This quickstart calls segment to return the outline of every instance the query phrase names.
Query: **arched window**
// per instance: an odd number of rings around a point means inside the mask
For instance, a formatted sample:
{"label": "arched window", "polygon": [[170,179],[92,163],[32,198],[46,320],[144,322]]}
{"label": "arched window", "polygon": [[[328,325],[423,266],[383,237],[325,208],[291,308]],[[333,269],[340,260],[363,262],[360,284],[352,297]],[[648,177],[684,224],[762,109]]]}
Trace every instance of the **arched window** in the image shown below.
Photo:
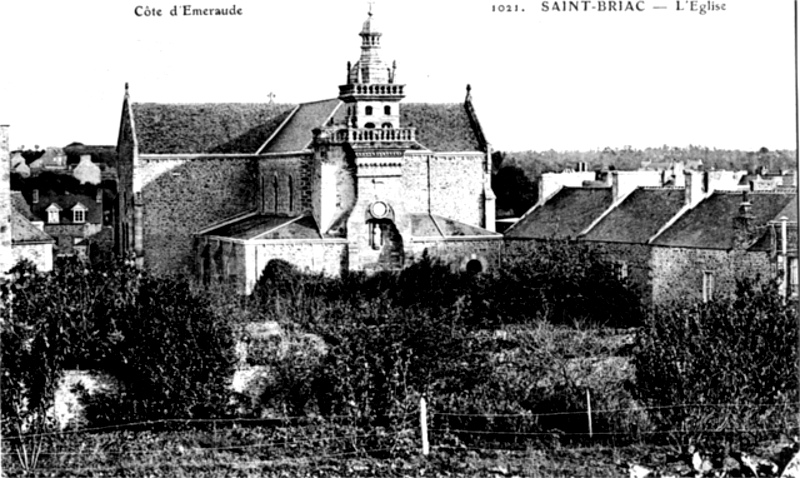
{"label": "arched window", "polygon": [[384,129],[389,129],[393,128],[392,124],[387,122],[385,123],[383,123],[381,127]]}
{"label": "arched window", "polygon": [[368,116],[373,114],[373,107],[371,106],[366,106],[365,109],[365,115],[369,115]]}
{"label": "arched window", "polygon": [[288,176],[287,180],[288,198],[288,203],[289,207],[288,208],[290,213],[294,211],[294,193],[293,180],[292,176]]}
{"label": "arched window", "polygon": [[389,105],[385,105],[387,106],[384,106],[384,114],[386,115],[390,115],[391,113],[391,107]]}
{"label": "arched window", "polygon": [[273,175],[273,209],[274,213],[277,213],[278,211],[279,189],[277,175]]}
{"label": "arched window", "polygon": [[366,123],[364,126],[364,128],[371,129],[375,128],[375,124],[373,123]]}

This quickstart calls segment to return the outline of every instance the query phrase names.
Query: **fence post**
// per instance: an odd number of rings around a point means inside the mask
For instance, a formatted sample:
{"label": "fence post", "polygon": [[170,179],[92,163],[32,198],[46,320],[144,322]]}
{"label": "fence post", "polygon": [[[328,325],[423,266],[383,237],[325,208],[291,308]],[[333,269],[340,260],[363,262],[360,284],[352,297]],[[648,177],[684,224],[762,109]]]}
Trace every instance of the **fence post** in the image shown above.
{"label": "fence post", "polygon": [[426,401],[424,395],[420,399],[420,421],[422,444],[422,452],[423,456],[427,456],[429,453],[428,428],[427,417],[427,406]]}
{"label": "fence post", "polygon": [[589,437],[592,438],[593,436],[592,409],[591,411],[591,398],[589,389],[587,387],[586,391],[587,411]]}

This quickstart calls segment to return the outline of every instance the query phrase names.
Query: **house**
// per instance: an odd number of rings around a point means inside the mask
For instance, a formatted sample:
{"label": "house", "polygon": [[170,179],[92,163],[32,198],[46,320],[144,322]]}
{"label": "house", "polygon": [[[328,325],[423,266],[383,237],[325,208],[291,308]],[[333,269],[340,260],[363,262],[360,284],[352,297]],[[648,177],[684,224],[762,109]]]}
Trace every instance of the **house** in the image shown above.
{"label": "house", "polygon": [[162,104],[132,103],[126,86],[118,143],[118,170],[120,182],[118,234],[122,252],[133,251],[139,264],[160,272],[194,272],[205,281],[230,281],[247,293],[269,260],[287,260],[301,269],[335,275],[347,270],[399,269],[424,254],[439,257],[458,267],[474,270],[492,266],[501,248],[502,236],[494,232],[494,195],[490,186],[491,150],[476,115],[469,90],[462,104],[411,104],[402,102],[406,85],[394,82],[397,65],[384,63],[379,55],[382,33],[375,30],[372,11],[361,28],[361,56],[357,62],[347,64],[347,77],[336,98],[294,105],[266,104]]}
{"label": "house", "polygon": [[731,186],[732,176],[718,171],[708,172],[684,171],[682,182],[670,177],[666,186],[629,186],[642,179],[632,175],[622,182],[627,172],[613,172],[611,184],[560,188],[542,203],[536,205],[506,232],[505,252],[512,255],[538,246],[541,241],[572,240],[588,243],[605,258],[619,278],[627,280],[639,290],[644,303],[656,305],[679,300],[708,300],[734,292],[737,281],[747,278],[760,281],[778,280],[783,294],[795,294],[797,289],[796,261],[797,197],[795,190],[784,188],[760,190],[751,186],[742,191],[736,183],[733,190],[720,189]]}
{"label": "house", "polygon": [[775,191],[758,192],[736,191],[715,191],[696,206],[683,214],[650,242],[652,246],[652,294],[655,304],[688,299],[709,300],[735,291],[736,281],[747,278],[760,281],[775,279],[783,282],[784,293],[795,294],[796,279],[784,274],[786,270],[796,269],[797,243],[789,241],[789,228],[796,237],[797,223],[797,192]]}
{"label": "house", "polygon": [[36,224],[35,218],[28,209],[27,204],[20,194],[11,191],[10,179],[11,159],[9,144],[8,126],[0,124],[0,273],[5,273],[21,260],[30,260],[40,271],[50,271],[53,266],[53,239],[43,232],[40,224]]}

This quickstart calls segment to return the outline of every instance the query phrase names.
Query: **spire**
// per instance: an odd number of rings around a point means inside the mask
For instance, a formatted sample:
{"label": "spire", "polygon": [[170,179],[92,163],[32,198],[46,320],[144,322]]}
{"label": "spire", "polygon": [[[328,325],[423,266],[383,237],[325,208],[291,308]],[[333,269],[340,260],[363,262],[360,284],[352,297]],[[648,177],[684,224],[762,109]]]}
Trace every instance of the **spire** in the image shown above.
{"label": "spire", "polygon": [[[390,71],[380,58],[379,54],[381,33],[377,29],[374,16],[372,9],[372,2],[370,2],[368,16],[362,25],[362,29],[359,34],[362,39],[360,60],[350,69],[348,80],[348,84],[359,83],[378,83],[385,84],[389,82]],[[357,71],[360,71],[361,77],[359,82],[359,80]]]}

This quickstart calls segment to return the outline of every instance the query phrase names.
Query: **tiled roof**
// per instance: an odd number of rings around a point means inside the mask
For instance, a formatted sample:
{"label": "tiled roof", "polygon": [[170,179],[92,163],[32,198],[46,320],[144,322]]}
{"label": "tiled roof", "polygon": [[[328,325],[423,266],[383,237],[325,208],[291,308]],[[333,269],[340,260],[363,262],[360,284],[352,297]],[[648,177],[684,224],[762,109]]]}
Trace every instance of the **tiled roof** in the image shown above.
{"label": "tiled roof", "polygon": [[464,104],[400,103],[400,127],[413,127],[417,129],[416,136],[417,142],[433,151],[447,152],[454,151],[480,151],[480,143],[468,115]]}
{"label": "tiled roof", "polygon": [[575,237],[586,228],[604,212],[612,203],[612,193],[611,188],[582,188],[564,187],[545,203],[524,216],[511,228],[505,233],[507,238],[563,239]]}
{"label": "tiled roof", "polygon": [[12,244],[39,243],[53,243],[56,241],[47,234],[36,227],[31,222],[18,212],[14,211],[11,216]]}
{"label": "tiled roof", "polygon": [[256,152],[290,113],[295,105],[275,104],[255,104],[233,103],[207,104],[170,104],[136,103],[132,104],[136,136],[138,140],[140,153],[166,154],[171,153],[237,153],[250,154]]}
{"label": "tiled roof", "polygon": [[413,237],[434,237],[455,238],[467,236],[500,236],[498,234],[479,227],[469,225],[447,218],[441,216],[424,213],[413,213],[409,215],[411,219]]}
{"label": "tiled roof", "polygon": [[307,148],[312,140],[312,130],[321,126],[334,112],[342,102],[338,98],[310,103],[301,104],[284,126],[269,143],[263,152],[268,153],[299,151]]}
{"label": "tiled roof", "polygon": [[683,189],[662,189],[638,188],[627,197],[586,234],[583,238],[592,241],[618,242],[644,244],[675,216],[685,204],[685,193]]}
{"label": "tiled roof", "polygon": [[282,215],[254,214],[240,219],[232,223],[226,224],[214,229],[208,230],[202,234],[206,236],[219,236],[238,239],[321,239],[321,235],[312,216],[293,217]]}
{"label": "tiled roof", "polygon": [[[654,241],[653,245],[679,247],[731,250],[734,246],[736,235],[734,220],[739,214],[739,209],[743,199],[742,192],[719,192],[713,194],[688,211]],[[796,193],[785,193],[768,192],[764,193],[749,193],[748,198],[751,204],[752,221],[750,226],[754,229],[764,228],[769,221],[776,220],[788,206],[796,204]]]}

